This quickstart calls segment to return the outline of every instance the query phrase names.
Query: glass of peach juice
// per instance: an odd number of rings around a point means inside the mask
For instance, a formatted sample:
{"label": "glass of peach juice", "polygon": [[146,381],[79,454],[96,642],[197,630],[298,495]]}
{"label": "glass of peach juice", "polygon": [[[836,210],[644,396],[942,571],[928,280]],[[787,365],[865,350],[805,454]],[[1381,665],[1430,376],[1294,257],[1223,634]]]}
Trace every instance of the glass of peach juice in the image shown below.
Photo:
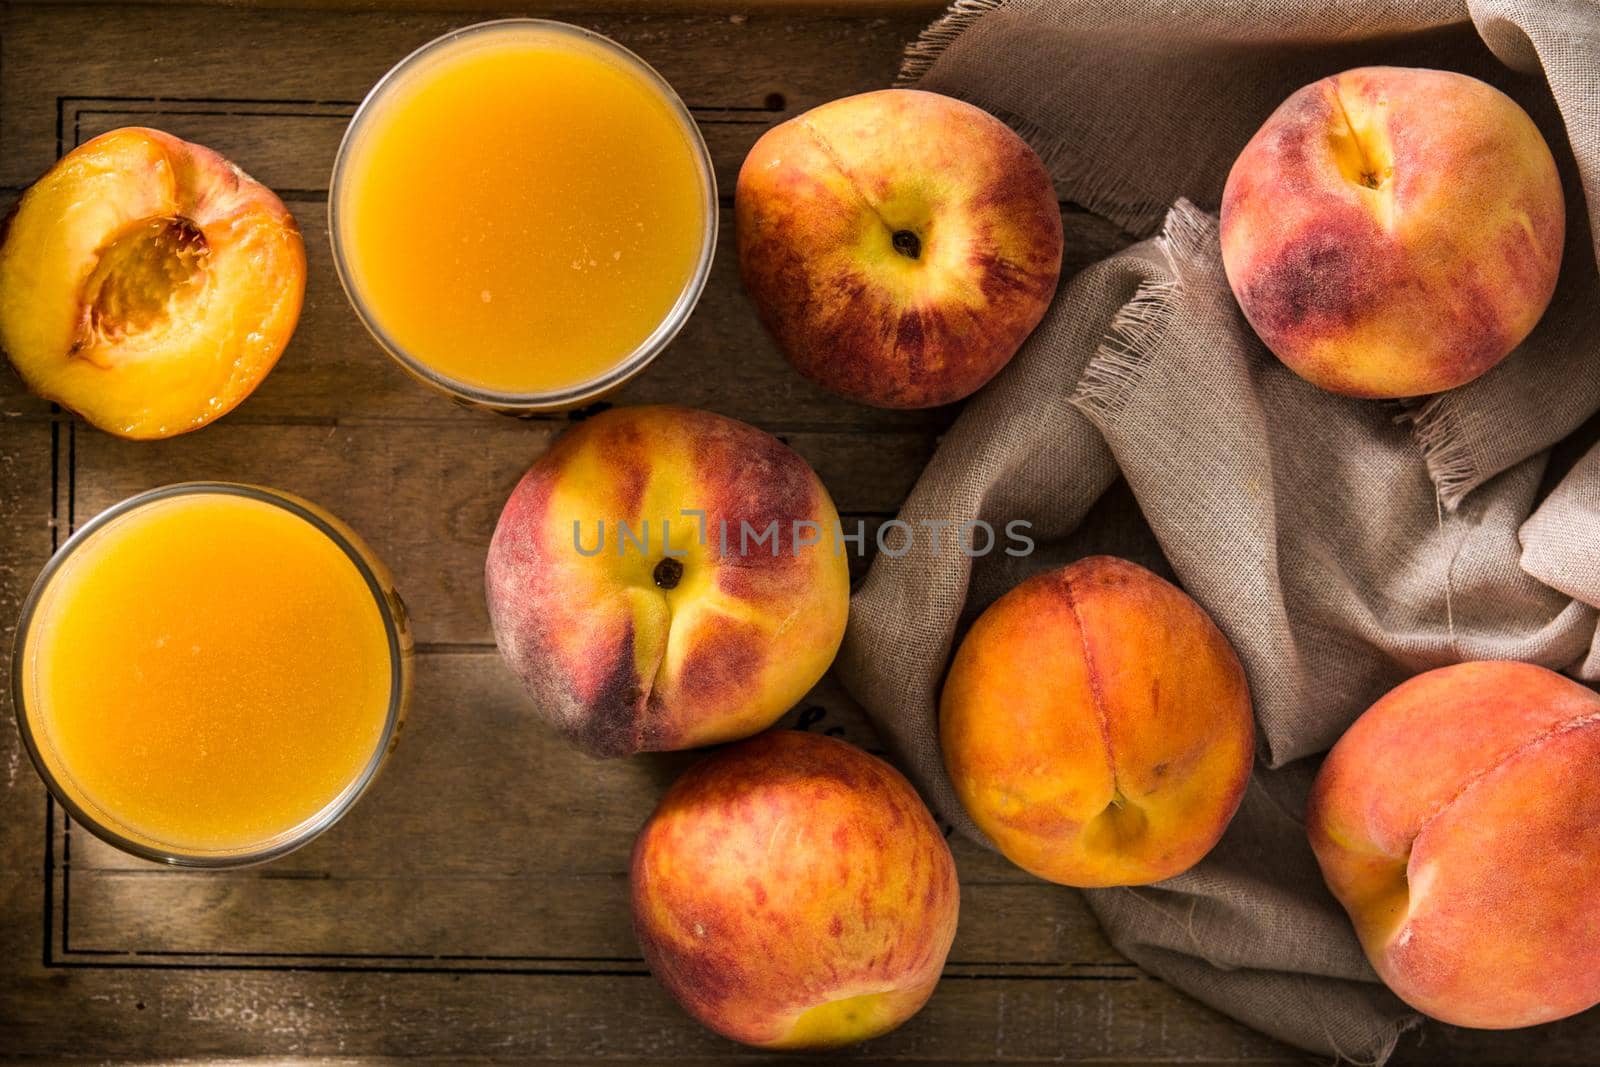
{"label": "glass of peach juice", "polygon": [[406,613],[387,571],[350,529],[322,509],[288,493],[232,483],[185,483],[151,490],[110,508],[78,530],[44,568],[24,606],[13,656],[13,699],[21,736],[43,780],[75,821],[112,845],[141,858],[187,867],[234,867],[270,860],[304,844],[336,822],[371,784],[398,736],[410,688],[412,645]]}
{"label": "glass of peach juice", "polygon": [[418,379],[466,403],[517,415],[562,409],[590,401],[637,374],[666,346],[689,316],[709,273],[717,232],[717,192],[709,152],[687,108],[666,82],[639,57],[607,38],[561,22],[510,18],[459,29],[422,46],[385,74],[357,109],[336,156],[329,199],[329,223],[336,270],[359,317],[383,348]]}

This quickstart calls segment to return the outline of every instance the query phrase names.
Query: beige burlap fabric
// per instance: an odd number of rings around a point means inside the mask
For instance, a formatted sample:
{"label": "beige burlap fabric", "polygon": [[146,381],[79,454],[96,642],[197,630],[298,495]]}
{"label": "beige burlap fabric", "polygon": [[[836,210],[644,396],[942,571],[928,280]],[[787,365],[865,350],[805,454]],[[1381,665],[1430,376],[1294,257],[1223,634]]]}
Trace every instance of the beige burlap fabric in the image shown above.
{"label": "beige burlap fabric", "polygon": [[[903,558],[880,557],[855,597],[841,665],[847,682],[941,814],[975,836],[941,768],[936,700],[954,640],[975,613],[1026,574],[1095,549],[1132,545],[1131,555],[1169,568],[1227,632],[1249,673],[1262,742],[1255,779],[1222,844],[1196,869],[1158,886],[1087,894],[1114,944],[1134,960],[1212,1006],[1299,1047],[1361,1061],[1382,1062],[1413,1017],[1375,981],[1342,913],[1323,888],[1300,823],[1316,759],[1377,696],[1412,673],[1468,658],[1519,658],[1600,680],[1600,454],[1584,457],[1546,498],[1551,448],[1600,407],[1600,293],[1590,221],[1600,198],[1600,4],[1592,0],[1202,0],[1175,6],[1136,0],[963,0],[908,53],[907,81],[978,103],[1010,121],[1040,149],[1065,198],[1115,220],[1144,241],[1067,281],[1038,331],[1004,374],[969,402],[908,499],[904,520],[1031,520],[1043,550],[1026,559],[932,551],[925,537]],[[1517,98],[1541,125],[1564,171],[1570,225],[1559,293],[1539,328],[1512,357],[1480,381],[1419,406],[1355,401],[1323,393],[1286,371],[1256,340],[1235,307],[1221,269],[1214,213],[1229,164],[1248,138],[1285,95],[1320,75],[1373,63],[1443,67],[1482,76]],[[1160,548],[1114,505],[1089,511],[1121,475]]]}

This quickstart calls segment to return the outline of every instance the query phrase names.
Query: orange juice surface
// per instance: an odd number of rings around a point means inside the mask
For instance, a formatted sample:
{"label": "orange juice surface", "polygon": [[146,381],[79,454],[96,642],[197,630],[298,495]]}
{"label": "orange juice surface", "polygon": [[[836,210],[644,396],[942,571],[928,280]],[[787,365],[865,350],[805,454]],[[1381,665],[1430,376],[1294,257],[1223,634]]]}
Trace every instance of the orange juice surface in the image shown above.
{"label": "orange juice surface", "polygon": [[309,521],[270,502],[211,492],[155,500],[113,520],[76,548],[48,584],[28,627],[25,698],[36,743],[63,789],[91,816],[125,836],[180,853],[245,850],[264,845],[319,813],[361,777],[380,746],[390,705],[393,659],[375,594],[344,551]]}
{"label": "orange juice surface", "polygon": [[516,23],[476,30],[438,45],[398,70],[366,106],[347,144],[334,191],[337,235],[354,299],[392,346],[449,380],[497,393],[546,393],[588,383],[620,364],[667,319],[695,275],[706,239],[708,193],[697,136],[659,86],[601,44],[553,27]]}

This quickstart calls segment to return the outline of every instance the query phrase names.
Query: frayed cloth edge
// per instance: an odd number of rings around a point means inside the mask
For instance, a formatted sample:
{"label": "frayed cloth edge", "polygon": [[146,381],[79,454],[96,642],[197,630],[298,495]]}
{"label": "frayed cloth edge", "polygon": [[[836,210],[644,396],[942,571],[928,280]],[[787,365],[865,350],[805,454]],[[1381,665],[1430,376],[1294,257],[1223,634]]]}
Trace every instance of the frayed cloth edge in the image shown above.
{"label": "frayed cloth edge", "polygon": [[923,77],[935,62],[953,42],[982,17],[1004,6],[1010,0],[955,0],[945,13],[926,28],[905,48],[895,86],[908,87]]}
{"label": "frayed cloth edge", "polygon": [[1446,393],[1430,398],[1418,405],[1407,409],[1396,420],[1407,425],[1423,457],[1430,478],[1446,511],[1455,512],[1464,499],[1482,480],[1470,441],[1461,429],[1450,394]]}
{"label": "frayed cloth edge", "polygon": [[1215,235],[1215,220],[1186,200],[1180,200],[1169,212],[1161,234],[1153,242],[1166,263],[1168,278],[1145,280],[1118,311],[1082,376],[1070,402],[1097,421],[1114,418],[1140,383],[1150,363],[1174,321],[1183,285],[1177,262],[1190,256]]}

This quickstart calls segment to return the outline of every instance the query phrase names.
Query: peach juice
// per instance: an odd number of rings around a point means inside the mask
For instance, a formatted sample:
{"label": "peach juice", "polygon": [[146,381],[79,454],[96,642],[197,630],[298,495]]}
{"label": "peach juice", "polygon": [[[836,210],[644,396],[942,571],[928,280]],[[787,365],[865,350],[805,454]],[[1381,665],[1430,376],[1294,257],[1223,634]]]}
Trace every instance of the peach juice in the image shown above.
{"label": "peach juice", "polygon": [[643,366],[671,338],[693,305],[709,268],[716,227],[715,185],[704,143],[679,98],[642,60],[604,38],[562,23],[520,19],[480,24],[443,36],[403,61],[373,90],[352,121],[336,164],[329,209],[336,263],[357,311],[386,349],[422,380],[464,399],[510,411],[560,406],[601,393]]}
{"label": "peach juice", "polygon": [[397,732],[407,689],[410,646],[403,611],[385,572],[341,523],[299,499],[247,486],[195,482],[158,489],[119,505],[88,524],[45,569],[24,612],[14,663],[15,704],[25,740],[43,777],[76,820],[118,847],[144,857],[182,865],[224,866],[266,859],[297,846],[334,822],[370,782]]}

